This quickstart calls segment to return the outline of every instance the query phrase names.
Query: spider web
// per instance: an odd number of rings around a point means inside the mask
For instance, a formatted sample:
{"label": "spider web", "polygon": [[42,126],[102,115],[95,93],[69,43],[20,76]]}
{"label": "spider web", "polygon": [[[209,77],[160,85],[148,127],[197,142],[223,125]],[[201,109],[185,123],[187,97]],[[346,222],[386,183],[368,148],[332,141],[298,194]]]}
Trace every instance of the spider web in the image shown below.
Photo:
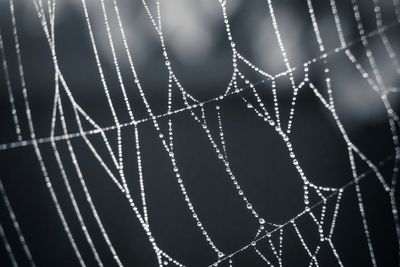
{"label": "spider web", "polygon": [[[118,240],[114,238],[101,217],[101,207],[92,195],[85,168],[80,159],[80,148],[72,142],[79,139],[90,152],[92,159],[129,206],[127,211],[135,216],[159,266],[187,266],[180,257],[170,253],[170,248],[162,245],[153,229],[150,214],[157,212],[149,208],[149,195],[146,186],[146,169],[143,162],[146,154],[145,137],[140,127],[151,127],[168,162],[171,174],[175,179],[183,203],[192,221],[193,228],[214,254],[214,258],[208,258],[209,266],[235,266],[235,259],[250,249],[267,266],[284,266],[285,244],[289,230],[294,233],[290,242],[298,242],[309,266],[321,266],[319,255],[324,248],[330,252],[336,265],[344,266],[345,262],[334,241],[335,229],[342,207],[343,197],[348,194],[355,195],[364,241],[367,246],[368,260],[372,266],[379,266],[366,207],[365,195],[359,184],[368,177],[379,181],[376,189],[385,194],[394,224],[392,231],[396,238],[398,255],[400,255],[400,226],[396,201],[396,190],[400,158],[399,134],[400,120],[390,98],[400,92],[397,87],[386,82],[371,43],[378,39],[383,46],[382,50],[396,73],[400,76],[400,64],[388,33],[400,24],[400,3],[396,0],[390,3],[390,11],[395,14],[397,20],[384,24],[381,0],[372,0],[375,30],[367,31],[358,0],[349,0],[356,25],[357,39],[347,40],[342,26],[343,20],[335,0],[325,1],[335,24],[335,34],[339,38],[340,46],[329,50],[322,36],[317,13],[312,0],[306,0],[307,15],[312,24],[313,40],[318,45],[319,55],[296,67],[290,63],[273,0],[265,1],[265,14],[270,20],[285,70],[277,74],[269,74],[242,54],[234,36],[228,11],[229,1],[218,2],[232,56],[232,77],[222,94],[205,101],[198,99],[185,88],[170,56],[163,28],[162,5],[157,1],[153,7],[143,0],[141,4],[157,36],[167,77],[167,99],[162,106],[167,111],[157,112],[136,68],[135,55],[128,42],[126,30],[118,2],[99,0],[106,40],[96,40],[89,8],[85,0],[80,1],[101,85],[113,123],[103,128],[76,99],[69,81],[62,71],[56,47],[56,0],[32,0],[49,50],[54,73],[53,90],[47,94],[53,96],[49,137],[37,136],[29,94],[30,86],[26,78],[14,0],[9,1],[14,51],[6,51],[2,34],[0,32],[0,52],[11,117],[17,141],[0,144],[0,152],[6,153],[20,147],[33,147],[46,187],[73,252],[82,267],[90,265],[78,241],[85,240],[96,266],[105,266],[104,249],[100,249],[100,242],[105,244],[107,253],[112,255],[113,265],[127,266],[117,248]],[[228,116],[223,105],[232,98],[239,100],[243,107],[277,135],[281,149],[288,155],[296,173],[295,179],[302,185],[302,211],[291,215],[289,220],[279,223],[269,221],[269,214],[263,214],[242,185],[244,178],[236,173],[238,167],[231,163],[230,145],[224,125]],[[209,231],[210,224],[206,223],[207,212],[195,200],[191,193],[196,190],[187,186],[185,168],[181,162],[176,144],[178,140],[175,119],[183,113],[199,128],[198,133],[205,137],[216,156],[213,160],[225,169],[223,175],[234,188],[232,192],[241,204],[236,208],[245,210],[256,224],[252,240],[233,250],[227,251],[217,242],[216,231]],[[387,124],[391,134],[392,155],[375,162],[355,143],[338,114],[334,95],[335,85],[329,59],[342,54],[375,94],[385,109]],[[304,91],[311,92],[329,117],[343,140],[352,176],[351,180],[339,186],[319,185],[310,178],[296,153],[293,130],[299,95]],[[35,258],[21,229],[4,186],[0,181],[0,191],[4,205],[25,257],[31,266],[36,266]],[[111,56],[119,90],[116,92],[107,77],[99,46],[99,42],[106,42]],[[51,173],[52,166],[46,162],[46,153],[41,144],[49,144],[64,188],[68,196],[61,198]],[[1,219],[0,234],[12,266],[19,266],[20,258],[13,252],[17,242],[10,243]],[[15,59],[18,69],[18,82],[22,92],[23,106],[17,106],[15,86],[10,71],[8,57]],[[290,86],[291,95],[286,114],[279,93],[282,79]],[[88,208],[83,208],[70,179],[70,167],[77,178]],[[313,245],[307,237],[308,233],[300,224],[306,217],[318,239]],[[129,90],[135,91],[146,115],[141,117],[136,114],[139,108],[130,97]],[[133,140],[135,155],[128,160],[124,154],[128,149],[126,140]],[[323,83],[316,81],[311,74],[312,67],[322,71]],[[133,159],[136,163],[136,175],[127,175],[127,166]],[[359,45],[367,62],[360,61],[352,49]],[[70,216],[76,217],[81,230],[79,234],[71,227]],[[129,74],[122,72],[121,53],[128,64]],[[96,228],[100,238],[96,236],[87,222],[89,215]],[[272,100],[268,104],[261,90],[270,91]],[[73,215],[65,212],[64,202],[72,204]],[[117,93],[123,100],[122,108],[112,98]],[[392,163],[389,174],[382,173],[382,166]],[[110,20],[117,21],[118,30],[112,30]],[[122,39],[122,48],[116,45],[116,37]],[[130,120],[121,120],[121,109]],[[128,137],[123,132],[128,129],[132,131]],[[262,77],[254,81],[250,76]],[[25,113],[23,120],[19,108]],[[65,151],[61,148],[61,143],[67,147]],[[28,129],[22,124],[26,119]],[[76,126],[78,131],[70,130]]]}

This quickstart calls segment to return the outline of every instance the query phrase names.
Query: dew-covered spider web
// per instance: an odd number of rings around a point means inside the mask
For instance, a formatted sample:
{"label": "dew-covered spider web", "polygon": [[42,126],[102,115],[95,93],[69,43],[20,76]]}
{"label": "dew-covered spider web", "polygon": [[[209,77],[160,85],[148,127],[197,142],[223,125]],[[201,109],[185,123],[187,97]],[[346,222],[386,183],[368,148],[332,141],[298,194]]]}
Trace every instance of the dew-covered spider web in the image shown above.
{"label": "dew-covered spider web", "polygon": [[[0,156],[0,233],[2,244],[0,262],[2,266],[400,266],[400,224],[398,214],[398,181],[400,158],[399,132],[400,52],[400,1],[396,0],[209,1],[35,0],[0,0],[0,7],[0,109]],[[205,69],[195,65],[205,61]],[[206,52],[217,46],[217,53]]]}

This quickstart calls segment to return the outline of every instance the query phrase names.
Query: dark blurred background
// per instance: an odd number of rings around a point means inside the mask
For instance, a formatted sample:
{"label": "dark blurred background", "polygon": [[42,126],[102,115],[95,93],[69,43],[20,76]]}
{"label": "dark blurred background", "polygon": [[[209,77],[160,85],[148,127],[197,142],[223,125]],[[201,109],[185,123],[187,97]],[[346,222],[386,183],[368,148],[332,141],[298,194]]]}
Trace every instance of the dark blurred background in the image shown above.
{"label": "dark blurred background", "polygon": [[[251,90],[203,105],[211,130],[216,137],[218,133],[215,105],[220,105],[230,165],[247,196],[259,214],[269,222],[282,225],[303,210],[303,186],[279,135],[247,108],[240,95],[252,100]],[[203,224],[218,247],[228,254],[251,242],[259,225],[243,204],[203,130],[186,110],[171,116],[174,126],[175,154],[186,188]],[[161,0],[162,27],[172,67],[187,92],[203,102],[224,93],[232,74],[232,55],[218,1]],[[195,224],[177,184],[169,159],[151,122],[147,121],[138,125],[142,151],[143,171],[151,229],[160,248],[187,266],[207,266],[218,260]],[[0,176],[37,266],[79,266],[51,199],[32,145],[0,150]],[[352,141],[375,164],[385,160],[380,168],[388,183],[391,179],[394,151],[387,115],[379,95],[367,83],[342,51],[327,56],[337,112]],[[339,187],[353,180],[345,142],[330,113],[324,108],[307,85],[299,91],[291,139],[298,160],[309,180],[318,185]],[[55,44],[60,68],[77,103],[103,128],[114,125],[97,69],[81,2],[77,0],[57,0],[55,26]],[[82,139],[78,137],[71,139],[91,195],[110,238],[125,266],[157,266],[156,257],[143,230],[125,198],[112,182]],[[54,91],[54,69],[50,51],[32,1],[15,0],[15,12],[21,45],[22,58],[35,131],[38,138],[50,136]],[[167,111],[168,73],[164,63],[160,42],[141,1],[120,0],[119,7],[138,75],[154,113],[161,114]],[[276,39],[266,1],[227,0],[226,4],[233,37],[239,52],[266,72],[274,75],[286,70]],[[279,0],[273,3],[284,45],[298,84],[303,78],[302,63],[320,55],[306,1]],[[378,266],[398,266],[398,243],[389,200],[376,177],[370,172],[360,183]],[[354,186],[344,192],[333,241],[344,266],[367,266],[371,264]],[[88,9],[110,93],[121,122],[129,121],[113,63],[99,0],[86,0]],[[87,266],[96,266],[64,186],[51,144],[47,142],[39,145],[50,179]],[[0,24],[23,140],[30,140],[13,39],[9,0],[0,0]],[[87,204],[64,140],[57,143],[70,182],[88,228],[105,266],[116,266]],[[122,73],[135,117],[140,119],[148,116],[132,78],[111,1],[105,1]],[[350,0],[336,0],[346,42],[355,41],[350,49],[367,72],[372,73],[358,34]],[[140,194],[133,126],[122,127],[125,173],[135,201],[140,204]],[[316,16],[327,51],[332,51],[340,45],[329,1],[313,1]],[[283,266],[308,266],[310,259],[293,228],[287,225],[283,232]],[[1,67],[0,82],[0,144],[17,142],[4,74]],[[387,87],[400,88],[400,80],[378,34],[368,39]],[[396,23],[386,33],[396,53],[400,53],[400,30],[392,0],[384,0],[380,2],[384,24]],[[20,266],[28,265],[3,202],[0,201],[0,219]],[[287,125],[292,92],[287,76],[276,80],[282,124]],[[296,221],[307,244],[313,251],[318,244],[318,228],[306,214]],[[373,1],[358,1],[366,33],[377,30]],[[250,248],[232,257],[235,266],[262,266],[266,263]],[[70,133],[79,131],[70,103],[64,91],[61,95]],[[320,266],[339,266],[329,247],[325,242],[317,257]],[[324,86],[323,63],[318,61],[310,67],[310,80],[320,88]],[[111,160],[99,134],[87,136],[106,163],[111,166]],[[272,113],[271,83],[266,82],[255,86]],[[240,70],[254,83],[266,79],[243,64],[239,64]],[[267,258],[274,259],[266,238],[256,246]],[[0,266],[11,266],[5,248],[0,246]],[[114,129],[105,132],[116,154],[117,135]],[[174,109],[183,107],[181,93],[174,87]],[[389,99],[395,110],[400,112],[398,93],[390,93]],[[328,227],[335,203],[333,198],[327,205]],[[357,171],[360,175],[369,169],[360,160]],[[55,132],[62,136],[61,124],[58,119]],[[150,10],[156,15],[155,1],[149,1]],[[86,131],[94,129],[86,121],[83,126]],[[158,121],[166,129],[167,121],[165,117]],[[272,239],[276,244],[278,236],[273,234]],[[319,198],[311,196],[312,204]],[[219,266],[229,266],[227,260]]]}

